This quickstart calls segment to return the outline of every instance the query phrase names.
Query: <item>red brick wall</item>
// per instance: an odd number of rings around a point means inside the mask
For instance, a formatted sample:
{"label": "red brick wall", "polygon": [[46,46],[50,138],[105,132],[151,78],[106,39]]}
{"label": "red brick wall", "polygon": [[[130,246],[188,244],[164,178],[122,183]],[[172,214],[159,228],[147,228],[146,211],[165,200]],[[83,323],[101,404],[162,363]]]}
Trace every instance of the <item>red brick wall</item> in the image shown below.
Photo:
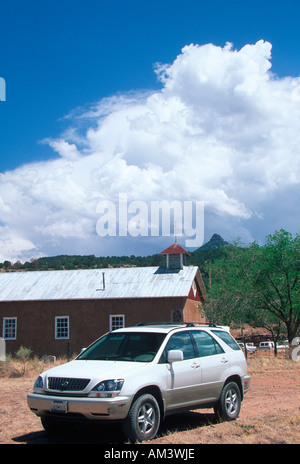
{"label": "red brick wall", "polygon": [[[14,353],[22,346],[29,347],[36,356],[53,355],[58,356],[67,354],[68,342],[71,356],[79,352],[81,348],[85,347],[109,330],[109,315],[120,314],[125,314],[125,326],[135,325],[140,322],[170,321],[173,309],[183,309],[184,321],[201,321],[198,307],[199,303],[185,298],[135,298],[137,299],[89,300],[72,300],[8,302],[0,302],[0,335],[2,335],[3,317],[17,317],[17,340],[6,340],[6,353]],[[70,336],[69,340],[55,340],[55,316],[69,316]]]}
{"label": "red brick wall", "polygon": [[187,299],[184,309],[184,321],[187,322],[207,322],[207,321],[203,312],[202,308],[202,304],[198,301]]}

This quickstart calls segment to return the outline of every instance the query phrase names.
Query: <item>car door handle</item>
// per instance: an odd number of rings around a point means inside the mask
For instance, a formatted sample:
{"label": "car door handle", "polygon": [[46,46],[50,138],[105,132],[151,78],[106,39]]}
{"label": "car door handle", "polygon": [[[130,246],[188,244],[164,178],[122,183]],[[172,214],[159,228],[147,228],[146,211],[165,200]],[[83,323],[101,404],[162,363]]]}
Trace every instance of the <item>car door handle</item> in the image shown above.
{"label": "car door handle", "polygon": [[201,367],[200,366],[200,364],[195,362],[190,366],[194,369]]}
{"label": "car door handle", "polygon": [[223,363],[227,363],[228,361],[228,359],[224,357],[221,359],[222,364]]}

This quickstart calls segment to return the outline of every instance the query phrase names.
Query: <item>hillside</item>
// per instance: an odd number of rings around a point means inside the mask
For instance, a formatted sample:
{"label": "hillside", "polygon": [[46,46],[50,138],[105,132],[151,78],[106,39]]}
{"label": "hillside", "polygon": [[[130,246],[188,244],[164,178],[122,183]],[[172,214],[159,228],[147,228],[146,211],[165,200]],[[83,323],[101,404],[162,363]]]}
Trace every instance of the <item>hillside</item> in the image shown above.
{"label": "hillside", "polygon": [[228,242],[227,242],[219,235],[215,233],[208,242],[198,249],[195,253],[200,250],[201,251],[207,250],[218,249],[228,245]]}
{"label": "hillside", "polygon": [[[82,256],[80,255],[62,255],[51,257],[45,257],[37,259],[33,259],[29,262],[22,264],[19,260],[15,263],[11,263],[7,261],[0,263],[0,267],[2,271],[22,271],[61,270],[84,269],[118,267],[134,267],[161,266],[165,266],[165,257],[161,253],[148,256],[117,256],[97,257],[93,255]],[[208,242],[198,249],[191,253],[187,260],[187,265],[197,265],[202,269],[205,262],[212,261],[224,253],[224,246],[227,244],[220,235],[214,234]]]}
{"label": "hillside", "polygon": [[203,271],[203,267],[205,263],[213,261],[221,256],[225,254],[224,248],[225,250],[226,245],[230,245],[218,234],[213,234],[210,240],[198,249],[191,253],[191,257],[189,259],[188,264],[197,265]]}

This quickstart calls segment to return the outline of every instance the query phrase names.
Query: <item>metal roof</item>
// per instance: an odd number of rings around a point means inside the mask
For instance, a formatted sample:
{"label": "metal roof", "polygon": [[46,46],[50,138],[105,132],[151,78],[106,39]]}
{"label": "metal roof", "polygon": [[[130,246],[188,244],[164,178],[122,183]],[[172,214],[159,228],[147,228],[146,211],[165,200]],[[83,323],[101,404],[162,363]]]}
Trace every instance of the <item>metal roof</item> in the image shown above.
{"label": "metal roof", "polygon": [[191,254],[184,249],[176,242],[175,243],[168,247],[168,248],[161,252],[161,254],[178,254],[182,253],[186,255],[190,255]]}
{"label": "metal roof", "polygon": [[[92,269],[82,270],[48,271],[18,272],[0,273],[0,301],[56,300],[71,299],[94,299],[167,297],[187,297],[197,273],[198,267],[194,266],[187,266],[179,270],[171,271],[158,267],[124,268]],[[103,272],[104,274],[105,287],[103,290]]]}

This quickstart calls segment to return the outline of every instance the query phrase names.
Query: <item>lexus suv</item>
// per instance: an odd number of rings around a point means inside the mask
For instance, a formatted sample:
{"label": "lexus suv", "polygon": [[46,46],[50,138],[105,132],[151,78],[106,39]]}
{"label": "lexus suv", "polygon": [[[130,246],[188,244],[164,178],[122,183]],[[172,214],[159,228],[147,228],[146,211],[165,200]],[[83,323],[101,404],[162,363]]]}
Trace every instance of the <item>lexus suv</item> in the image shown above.
{"label": "lexus suv", "polygon": [[122,421],[123,431],[127,438],[133,442],[153,439],[156,435],[161,422],[167,415],[187,410],[212,407],[221,420],[233,420],[238,417],[244,395],[249,390],[250,378],[246,373],[246,359],[241,349],[226,328],[213,325],[195,324],[168,324],[160,323],[119,329],[106,334],[94,342],[72,361],[46,371],[37,378],[32,392],[27,397],[29,407],[41,420],[44,429],[49,433],[58,433],[82,420],[97,421]]}

